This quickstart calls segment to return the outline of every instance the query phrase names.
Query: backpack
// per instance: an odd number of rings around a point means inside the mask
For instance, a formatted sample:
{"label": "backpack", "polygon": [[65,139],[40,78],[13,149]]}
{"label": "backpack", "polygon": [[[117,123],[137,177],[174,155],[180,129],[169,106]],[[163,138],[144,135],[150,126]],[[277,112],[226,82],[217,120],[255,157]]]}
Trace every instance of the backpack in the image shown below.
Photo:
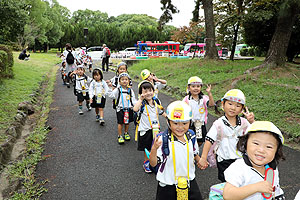
{"label": "backpack", "polygon": [[[119,87],[118,89],[119,93],[118,91],[118,97],[116,101],[114,98],[113,103],[113,109],[117,109],[116,108],[119,103],[121,91]],[[124,91],[121,92],[123,93],[127,93],[128,95],[128,91],[129,90],[130,100],[131,105],[133,105],[132,98],[132,93],[130,88],[127,88],[129,89]]]}
{"label": "backpack", "polygon": [[[217,119],[213,124],[213,126],[216,126],[217,130],[217,139],[210,148],[207,157],[207,161],[209,162],[209,166],[213,168],[216,168],[217,166],[216,153],[222,140],[224,137],[223,133],[222,124],[223,123],[221,119]],[[246,120],[245,118],[240,118],[241,120],[241,127],[245,134],[245,132],[247,128],[246,124],[247,126]]]}
{"label": "backpack", "polygon": [[225,184],[225,182],[217,184],[216,184],[210,187],[209,200],[223,200],[223,192]]}
{"label": "backpack", "polygon": [[[161,135],[163,143],[162,142],[162,147],[163,158],[162,162],[157,164],[154,168],[152,166],[152,171],[156,172],[155,173],[155,175],[158,171],[159,168],[160,172],[163,172],[167,159],[170,153],[169,144],[169,133],[168,135],[169,129],[167,128]],[[188,132],[187,136],[188,140],[191,139],[192,141],[193,147],[193,151],[194,149],[195,151],[194,146],[196,142],[196,136],[193,130],[189,129],[188,128]]]}
{"label": "backpack", "polygon": [[[75,80],[73,86],[74,84],[74,94],[76,97],[78,93],[76,89],[76,84],[77,80],[76,82],[76,77],[75,75]],[[83,76],[86,81],[88,79],[87,75],[84,74]]]}
{"label": "backpack", "polygon": [[75,60],[73,55],[72,52],[73,51],[68,51],[67,57],[66,58],[66,62],[71,65],[72,64],[74,64],[74,60]]}
{"label": "backpack", "polygon": [[[138,126],[139,126],[141,116],[144,110],[146,103],[146,102],[147,101],[143,100],[140,108],[139,111],[134,113],[134,124],[136,125],[135,136],[135,141],[137,141]],[[161,110],[164,108],[161,105],[161,103],[159,99],[154,96],[152,99],[153,99],[155,104],[155,101],[160,108],[161,106]]]}
{"label": "backpack", "polygon": [[110,57],[111,53],[109,48],[108,47],[104,48],[106,49],[106,57]]}

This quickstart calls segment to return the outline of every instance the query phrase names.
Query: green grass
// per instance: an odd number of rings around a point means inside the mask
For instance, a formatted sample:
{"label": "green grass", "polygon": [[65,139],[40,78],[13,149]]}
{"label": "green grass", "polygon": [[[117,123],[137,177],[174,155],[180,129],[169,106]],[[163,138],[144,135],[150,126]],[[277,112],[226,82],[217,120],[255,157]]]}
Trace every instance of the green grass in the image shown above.
{"label": "green grass", "polygon": [[14,53],[14,64],[13,69],[15,76],[13,79],[8,79],[4,80],[0,86],[0,135],[11,123],[17,111],[17,107],[20,102],[25,101],[30,101],[31,99],[30,95],[39,87],[39,83],[44,79],[43,76],[52,69],[54,65],[61,60],[54,54],[32,53],[29,61],[22,61],[17,59],[19,53]]}
{"label": "green grass", "polygon": [[[256,120],[269,120],[276,124],[279,128],[288,133],[291,138],[295,138],[300,136],[300,94],[299,90],[271,84],[288,84],[291,86],[300,86],[300,65],[289,65],[284,68],[269,69],[265,68],[248,75],[245,80],[239,81],[236,88],[241,89],[244,93],[246,97],[246,103],[250,111],[254,112]],[[168,85],[175,87],[179,87],[182,92],[186,90],[187,82],[188,78],[192,76],[198,76],[202,79],[204,84],[213,84],[212,92],[215,100],[221,99],[230,88],[231,81],[227,81],[244,74],[245,70],[258,65],[262,63],[262,59],[249,61],[207,61],[195,59],[194,60],[166,59],[151,59],[146,61],[142,61],[130,67],[129,72],[132,77],[139,76],[142,69],[147,69],[156,74],[157,77],[168,81]],[[180,94],[174,95],[178,100],[182,98]],[[205,85],[202,91],[206,94]]]}

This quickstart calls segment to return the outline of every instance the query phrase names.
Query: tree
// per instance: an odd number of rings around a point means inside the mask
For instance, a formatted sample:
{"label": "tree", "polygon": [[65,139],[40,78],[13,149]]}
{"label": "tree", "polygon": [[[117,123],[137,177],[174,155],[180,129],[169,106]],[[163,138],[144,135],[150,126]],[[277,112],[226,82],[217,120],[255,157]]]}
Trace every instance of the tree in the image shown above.
{"label": "tree", "polygon": [[28,20],[28,14],[27,9],[28,11],[29,7],[24,0],[6,0],[4,1],[0,1],[0,11],[1,15],[0,24],[0,43],[5,44],[6,44],[17,41],[17,35],[23,33],[24,29],[24,26]]}
{"label": "tree", "polygon": [[218,58],[218,54],[216,46],[215,33],[215,28],[213,11],[213,7],[212,0],[202,0],[203,4],[205,19],[205,26],[206,36],[205,40],[206,46],[205,59],[216,59]]}
{"label": "tree", "polygon": [[292,34],[293,26],[300,12],[300,2],[297,0],[285,0],[281,5],[277,22],[274,34],[273,35],[267,55],[264,64],[275,66],[283,66],[286,60],[286,54],[291,35]]}
{"label": "tree", "polygon": [[[204,8],[205,20],[205,27],[206,37],[205,41],[206,45],[206,49],[205,58],[208,59],[216,59],[218,58],[218,54],[216,46],[215,33],[214,17],[213,12],[213,7],[212,0],[202,0],[203,8]],[[160,0],[163,5],[162,10],[164,10],[164,12],[160,18],[159,22],[159,26],[162,30],[162,26],[171,20],[172,20],[172,13],[175,14],[173,13],[179,12],[176,7],[172,4],[172,0]],[[197,17],[199,17],[199,13],[200,1],[196,0],[195,2],[196,4],[195,9],[193,13],[193,20],[196,20]]]}

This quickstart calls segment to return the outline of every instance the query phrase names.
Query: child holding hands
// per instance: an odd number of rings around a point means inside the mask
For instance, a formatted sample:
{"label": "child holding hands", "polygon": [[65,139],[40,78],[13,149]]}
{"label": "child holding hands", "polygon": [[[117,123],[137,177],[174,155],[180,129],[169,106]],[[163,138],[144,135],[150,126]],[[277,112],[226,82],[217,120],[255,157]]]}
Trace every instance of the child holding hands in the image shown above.
{"label": "child holding hands", "polygon": [[192,112],[190,107],[184,101],[175,101],[168,106],[166,111],[169,128],[161,135],[156,135],[150,154],[150,166],[158,168],[158,170],[156,178],[158,182],[156,197],[157,200],[175,200],[179,198],[193,200],[203,200],[195,177],[195,170],[194,159],[199,167],[200,158],[198,154],[198,146],[195,142],[195,135],[193,131],[188,129],[192,118]]}
{"label": "child holding hands", "polygon": [[[218,179],[225,183],[224,172],[236,159],[241,158],[240,152],[237,151],[236,146],[238,140],[238,136],[244,135],[245,131],[250,124],[254,122],[254,114],[249,112],[247,108],[246,109],[247,113],[242,111],[245,106],[246,99],[242,91],[237,89],[232,89],[227,92],[224,96],[222,100],[222,106],[224,110],[225,115],[216,120],[207,134],[200,161],[201,170],[208,167],[207,156],[210,149],[214,142],[217,142],[218,148],[216,149],[217,161],[218,175]],[[246,116],[247,120],[244,118],[238,116],[241,112]]]}
{"label": "child holding hands", "polygon": [[[224,199],[228,199],[233,200],[237,199],[254,200],[263,200],[271,195],[272,199],[281,200],[285,199],[279,184],[279,175],[277,166],[280,159],[284,159],[282,150],[284,139],[281,132],[272,122],[264,121],[257,121],[250,125],[244,135],[240,137],[237,146],[238,150],[243,153],[243,158],[237,160],[224,171],[226,182],[223,195]],[[274,170],[274,176],[269,180],[273,181],[273,184],[268,181],[264,180],[266,172],[270,168]]]}
{"label": "child holding hands", "polygon": [[139,113],[138,138],[138,150],[144,152],[144,161],[143,168],[146,173],[150,173],[152,172],[149,165],[149,161],[145,152],[146,148],[150,153],[155,130],[154,126],[156,125],[159,130],[159,115],[162,115],[164,113],[163,108],[159,100],[154,97],[154,88],[152,84],[148,81],[142,81],[139,85],[138,90],[139,88],[139,99],[134,106],[133,111],[141,113]]}
{"label": "child holding hands", "polygon": [[[121,73],[119,76],[119,86],[112,91],[110,90],[108,94],[110,98],[112,98],[116,100],[115,105],[116,105],[116,109],[118,128],[118,143],[120,144],[124,144],[124,140],[129,141],[130,140],[130,136],[128,132],[129,127],[129,123],[133,121],[133,107],[136,102],[134,92],[128,85],[130,80],[130,76],[126,73]],[[124,137],[122,135],[122,131],[124,125]]]}
{"label": "child holding hands", "polygon": [[90,85],[89,90],[90,93],[89,94],[91,105],[92,108],[95,108],[96,116],[96,121],[99,121],[100,125],[104,125],[105,121],[104,120],[104,113],[103,108],[105,107],[106,97],[105,97],[107,94],[109,89],[106,83],[103,79],[103,74],[100,68],[95,68],[97,69],[94,69],[92,74],[93,78],[93,80]]}
{"label": "child holding hands", "polygon": [[72,79],[75,75],[75,79],[74,92],[75,96],[77,96],[78,105],[79,107],[79,115],[83,115],[82,106],[84,99],[86,102],[86,106],[89,112],[91,109],[90,105],[89,92],[89,84],[91,83],[92,79],[85,74],[85,70],[83,65],[78,65],[76,70],[71,73],[70,76]]}

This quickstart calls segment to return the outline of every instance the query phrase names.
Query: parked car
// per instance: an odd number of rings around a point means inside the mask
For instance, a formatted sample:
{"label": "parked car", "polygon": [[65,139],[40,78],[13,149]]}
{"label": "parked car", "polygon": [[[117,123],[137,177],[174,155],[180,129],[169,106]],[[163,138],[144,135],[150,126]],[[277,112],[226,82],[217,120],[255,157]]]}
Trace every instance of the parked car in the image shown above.
{"label": "parked car", "polygon": [[93,46],[95,47],[90,47],[87,49],[87,53],[90,57],[91,55],[92,60],[94,61],[101,60],[102,58],[103,47],[101,46]]}
{"label": "parked car", "polygon": [[128,57],[136,55],[137,48],[135,47],[129,47],[124,50],[122,51],[119,51],[119,54],[121,54],[121,57],[125,58],[129,58]]}

